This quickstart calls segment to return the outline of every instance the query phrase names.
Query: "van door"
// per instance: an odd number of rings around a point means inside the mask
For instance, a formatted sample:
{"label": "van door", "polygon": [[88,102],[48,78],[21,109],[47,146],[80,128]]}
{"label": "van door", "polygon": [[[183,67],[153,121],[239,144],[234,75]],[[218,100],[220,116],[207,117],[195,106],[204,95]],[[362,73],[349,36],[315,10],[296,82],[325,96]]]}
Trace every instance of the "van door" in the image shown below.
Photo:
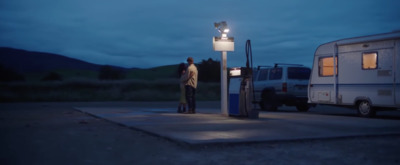
{"label": "van door", "polygon": [[[271,68],[269,74],[268,78],[269,80],[269,87],[274,89],[276,94],[286,94],[287,90],[287,87],[286,80],[283,79],[283,68],[281,67],[273,67],[275,68]],[[285,82],[286,86],[284,84]]]}
{"label": "van door", "polygon": [[266,87],[267,83],[268,74],[269,70],[267,69],[261,69],[257,71],[257,75],[258,76],[254,77],[254,82],[253,80],[254,85],[253,87],[254,89],[255,101],[261,101],[261,94],[262,90]]}
{"label": "van door", "polygon": [[298,97],[307,97],[307,88],[311,71],[311,69],[304,67],[288,67],[287,70],[287,82],[288,94]]}

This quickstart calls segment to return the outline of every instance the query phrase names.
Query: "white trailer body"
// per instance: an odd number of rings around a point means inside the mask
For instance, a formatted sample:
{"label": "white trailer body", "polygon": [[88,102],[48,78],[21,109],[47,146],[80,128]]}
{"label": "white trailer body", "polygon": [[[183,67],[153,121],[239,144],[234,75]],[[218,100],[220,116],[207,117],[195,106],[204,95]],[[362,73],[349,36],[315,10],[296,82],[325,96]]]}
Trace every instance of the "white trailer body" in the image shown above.
{"label": "white trailer body", "polygon": [[325,104],[345,106],[355,106],[361,116],[369,117],[375,115],[375,111],[384,108],[390,108],[395,109],[400,107],[400,32],[395,32],[361,37],[339,40],[320,45],[316,50],[308,88],[308,103]]}

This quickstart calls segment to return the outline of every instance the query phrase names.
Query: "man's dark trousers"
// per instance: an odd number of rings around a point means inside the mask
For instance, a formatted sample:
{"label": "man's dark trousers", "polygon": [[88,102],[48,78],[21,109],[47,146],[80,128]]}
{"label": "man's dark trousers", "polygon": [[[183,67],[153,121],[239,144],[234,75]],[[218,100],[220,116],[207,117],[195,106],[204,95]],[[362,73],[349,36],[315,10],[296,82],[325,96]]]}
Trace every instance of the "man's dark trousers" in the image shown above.
{"label": "man's dark trousers", "polygon": [[195,97],[196,89],[189,85],[186,85],[185,88],[186,98],[188,105],[189,110],[188,113],[195,113],[196,104]]}

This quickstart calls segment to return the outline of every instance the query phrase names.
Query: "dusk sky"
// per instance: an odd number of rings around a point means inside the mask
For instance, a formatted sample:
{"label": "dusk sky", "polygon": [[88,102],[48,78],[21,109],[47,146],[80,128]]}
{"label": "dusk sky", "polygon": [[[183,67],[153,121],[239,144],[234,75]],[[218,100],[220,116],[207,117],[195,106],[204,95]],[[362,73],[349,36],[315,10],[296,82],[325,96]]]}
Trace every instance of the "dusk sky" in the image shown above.
{"label": "dusk sky", "polygon": [[220,36],[212,23],[226,21],[231,31],[228,36],[235,38],[235,52],[228,52],[227,59],[228,67],[245,66],[245,43],[247,39],[251,39],[254,65],[271,65],[277,62],[303,64],[307,66],[311,66],[315,50],[320,44],[340,39],[396,31],[400,31],[400,0],[242,0],[116,0],[112,1],[108,0],[0,0],[0,47],[9,47],[27,50],[54,53],[97,64],[105,64],[126,67],[134,67],[147,68],[184,62],[188,56],[192,56],[196,62],[209,58],[220,60],[220,52],[214,52],[212,48],[212,36]]}

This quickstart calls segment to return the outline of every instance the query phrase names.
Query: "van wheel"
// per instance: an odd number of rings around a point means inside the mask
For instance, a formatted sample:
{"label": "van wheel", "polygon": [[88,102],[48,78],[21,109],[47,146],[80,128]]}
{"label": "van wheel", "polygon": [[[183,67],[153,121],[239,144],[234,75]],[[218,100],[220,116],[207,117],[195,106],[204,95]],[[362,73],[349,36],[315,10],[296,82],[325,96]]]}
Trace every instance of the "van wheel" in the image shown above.
{"label": "van wheel", "polygon": [[277,111],[276,101],[277,103],[275,92],[272,90],[264,90],[262,93],[261,99],[262,99],[261,103],[260,104],[261,108],[268,111]]}
{"label": "van wheel", "polygon": [[266,110],[266,107],[265,107],[263,102],[260,102],[259,105],[262,110]]}
{"label": "van wheel", "polygon": [[296,105],[296,109],[300,112],[307,112],[309,110],[310,106],[307,104],[298,104],[300,105]]}
{"label": "van wheel", "polygon": [[369,102],[365,100],[361,101],[360,101],[357,106],[358,108],[358,115],[362,117],[371,117],[375,116],[376,113],[375,110],[374,110]]}
{"label": "van wheel", "polygon": [[262,102],[261,101],[260,106],[262,110],[271,111],[277,111],[277,106],[274,106],[267,102]]}

